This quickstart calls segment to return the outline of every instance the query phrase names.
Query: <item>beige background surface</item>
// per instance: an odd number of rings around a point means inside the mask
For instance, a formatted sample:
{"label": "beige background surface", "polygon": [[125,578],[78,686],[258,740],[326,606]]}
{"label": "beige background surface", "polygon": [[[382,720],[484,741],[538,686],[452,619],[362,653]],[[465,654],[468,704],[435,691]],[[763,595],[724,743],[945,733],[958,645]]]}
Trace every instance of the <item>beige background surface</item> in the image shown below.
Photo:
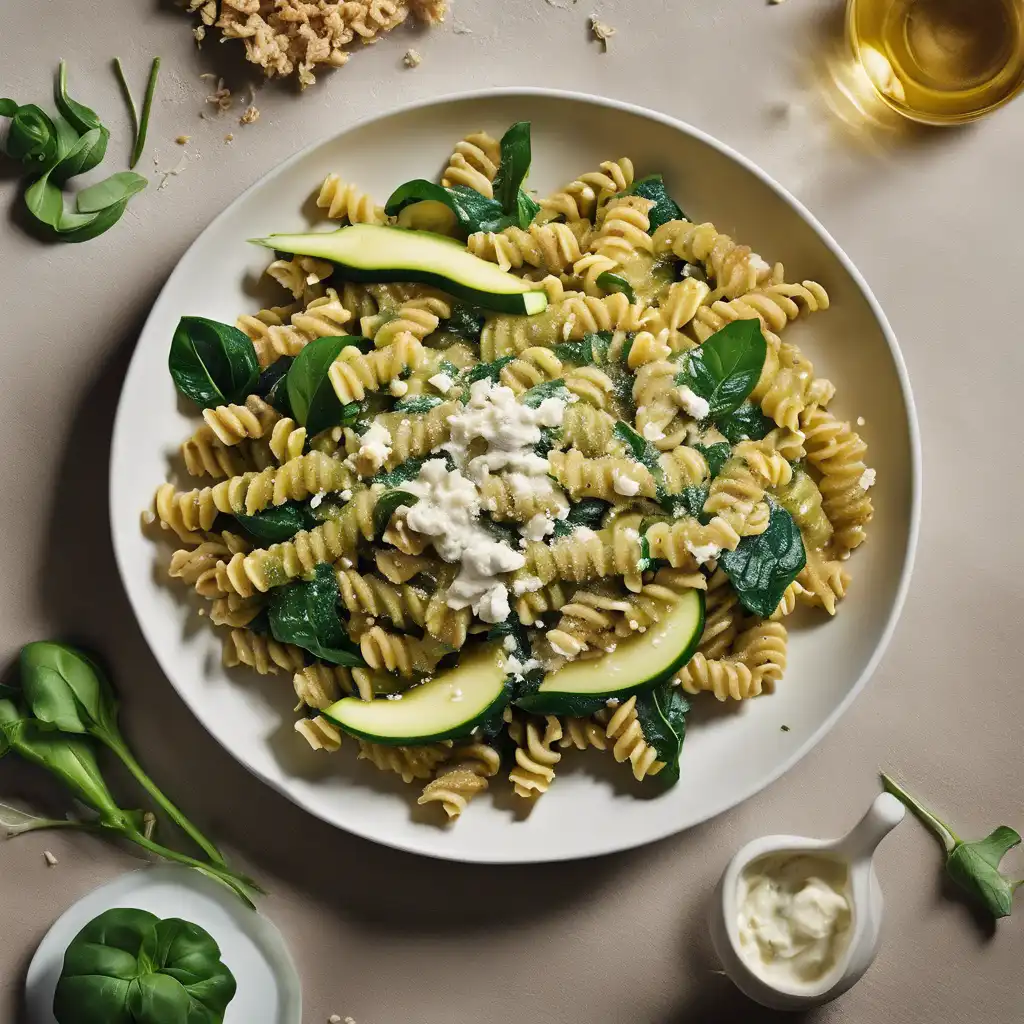
{"label": "beige background surface", "polygon": [[[192,135],[187,170],[136,199],[118,229],[84,246],[46,247],[21,230],[13,169],[0,163],[0,364],[3,383],[0,515],[7,558],[0,600],[0,634],[5,661],[29,638],[75,637],[107,653],[124,697],[127,733],[155,777],[272,890],[264,907],[289,940],[304,977],[307,1022],[351,1014],[359,1024],[440,1024],[469,1020],[669,1024],[774,1019],[742,999],[716,970],[704,923],[712,885],[737,845],[767,831],[832,834],[853,821],[876,791],[876,769],[886,765],[929,793],[966,835],[979,835],[1002,821],[1024,828],[1020,625],[1024,484],[1020,471],[1020,381],[1024,372],[1018,306],[1024,231],[1024,104],[968,129],[856,142],[826,110],[814,78],[835,4],[798,0],[777,8],[752,0],[604,0],[593,8],[618,31],[606,56],[586,36],[587,5],[562,0],[459,0],[445,27],[428,35],[410,29],[364,52],[302,96],[277,85],[261,89],[259,123],[240,129],[233,115],[203,122],[204,72],[217,72],[241,93],[248,72],[232,46],[194,50],[187,20],[156,0],[39,0],[5,6],[0,42],[0,93],[45,103],[58,57],[70,58],[74,91],[113,124],[112,155],[127,152],[127,124],[108,61],[119,53],[140,90],[151,55],[162,54],[164,67],[145,163],[174,168],[182,157],[175,136]],[[115,573],[107,528],[107,454],[115,400],[141,321],[182,250],[222,207],[273,165],[307,143],[408,97],[519,83],[571,88],[646,104],[689,121],[744,151],[811,207],[867,276],[900,337],[918,402],[925,452],[924,520],[916,573],[900,628],[871,686],[819,748],[765,793],[717,820],[653,847],[586,863],[502,869],[433,862],[373,847],[316,821],[261,786],[208,738],[170,689],[144,646]],[[873,969],[848,996],[806,1018],[831,1024],[934,1021],[1008,1024],[1024,1016],[1024,906],[992,936],[962,903],[944,898],[938,850],[917,823],[908,822],[883,846],[878,864],[889,903],[883,949]],[[129,854],[88,836],[26,836],[0,848],[0,1020],[16,1020],[24,967],[50,922],[85,891],[138,864]],[[0,765],[0,792],[59,809],[59,794],[12,763]],[[424,55],[418,71],[402,70],[400,56],[412,44]],[[44,848],[60,859],[48,869]]]}

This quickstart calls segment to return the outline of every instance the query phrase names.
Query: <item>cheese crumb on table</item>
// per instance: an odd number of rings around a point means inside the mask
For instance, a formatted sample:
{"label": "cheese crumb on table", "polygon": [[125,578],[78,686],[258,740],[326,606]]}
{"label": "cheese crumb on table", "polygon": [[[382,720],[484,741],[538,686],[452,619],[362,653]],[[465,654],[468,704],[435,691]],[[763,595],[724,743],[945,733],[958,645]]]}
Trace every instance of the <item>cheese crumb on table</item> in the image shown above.
{"label": "cheese crumb on table", "polygon": [[48,850],[44,850],[43,855],[46,864],[51,867],[58,864],[58,860],[52,852]]}
{"label": "cheese crumb on table", "polygon": [[253,124],[260,116],[260,111],[254,105],[250,104],[243,112],[239,119],[239,124],[243,126]]}
{"label": "cheese crumb on table", "polygon": [[422,62],[422,57],[415,49],[408,49],[403,58],[403,63],[405,67],[410,69],[418,67]]}
{"label": "cheese crumb on table", "polygon": [[608,39],[616,33],[616,29],[607,24],[602,22],[595,16],[591,16],[590,21],[590,29],[594,39],[602,43],[603,53],[608,51]]}

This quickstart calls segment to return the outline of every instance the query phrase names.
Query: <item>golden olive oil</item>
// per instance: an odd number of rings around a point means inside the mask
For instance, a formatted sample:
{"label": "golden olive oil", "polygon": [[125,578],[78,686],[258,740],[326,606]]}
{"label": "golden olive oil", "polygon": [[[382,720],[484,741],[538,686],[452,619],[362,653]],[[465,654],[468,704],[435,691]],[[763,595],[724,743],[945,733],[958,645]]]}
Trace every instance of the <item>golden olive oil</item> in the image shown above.
{"label": "golden olive oil", "polygon": [[1021,0],[848,0],[848,33],[854,53],[877,92],[890,106],[917,120],[937,124],[962,122],[979,117],[1013,97],[1024,81],[1024,4]]}

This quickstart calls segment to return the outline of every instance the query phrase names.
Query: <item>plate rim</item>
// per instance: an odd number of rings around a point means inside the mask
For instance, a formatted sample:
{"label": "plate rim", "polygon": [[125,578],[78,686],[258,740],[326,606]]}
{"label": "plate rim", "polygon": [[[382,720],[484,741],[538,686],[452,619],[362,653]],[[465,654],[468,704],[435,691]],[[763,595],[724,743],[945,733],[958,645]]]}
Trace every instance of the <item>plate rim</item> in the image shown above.
{"label": "plate rim", "polygon": [[380,837],[356,825],[338,823],[317,809],[313,801],[305,799],[243,759],[207,726],[194,702],[178,688],[150,638],[149,630],[137,610],[133,587],[120,546],[115,511],[115,466],[118,441],[126,426],[126,384],[139,358],[138,338],[119,395],[112,431],[108,481],[108,499],[111,536],[117,570],[142,636],[168,682],[208,735],[245,769],[282,796],[323,822],[364,839],[403,852],[452,862],[494,864],[553,863],[608,855],[662,841],[728,812],[753,797],[787,773],[825,738],[868,684],[888,648],[905,605],[919,542],[923,469],[919,420],[905,360],[891,325],[865,277],[823,224],[801,201],[751,159],[709,133],[681,119],[639,104],[574,90],[543,87],[502,86],[445,93],[394,105],[359,118],[303,147],[250,184],[210,221],[184,250],[157,296],[138,336],[145,335],[165,294],[171,289],[193,249],[253,191],[268,184],[319,147],[377,121],[448,103],[519,96],[570,101],[615,110],[651,120],[694,138],[735,162],[774,192],[810,227],[841,265],[862,294],[882,332],[896,371],[908,429],[910,472],[910,499],[906,549],[892,606],[871,656],[851,688],[811,735],[776,767],[717,810],[711,810],[680,827],[672,824],[657,837],[635,839],[623,833],[605,833],[596,848],[585,854],[537,849],[538,856],[526,860],[494,850],[490,856],[470,851],[424,849],[411,840]]}

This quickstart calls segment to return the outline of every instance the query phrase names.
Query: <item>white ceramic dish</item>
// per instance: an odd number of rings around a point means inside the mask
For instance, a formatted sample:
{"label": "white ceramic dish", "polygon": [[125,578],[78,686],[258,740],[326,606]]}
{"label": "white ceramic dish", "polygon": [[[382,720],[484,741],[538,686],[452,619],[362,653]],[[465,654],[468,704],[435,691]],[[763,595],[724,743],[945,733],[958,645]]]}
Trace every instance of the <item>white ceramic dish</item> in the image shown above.
{"label": "white ceramic dish", "polygon": [[244,906],[228,889],[190,869],[172,865],[159,865],[126,874],[84,896],[59,918],[44,937],[31,962],[26,977],[26,1006],[31,1024],[54,1024],[52,1005],[67,946],[84,926],[104,911],[117,907],[129,907],[148,911],[162,918],[180,917],[199,925],[212,935],[220,948],[222,961],[230,968],[237,982],[237,991],[226,1012],[223,1024],[302,1024],[301,983],[285,942],[273,923]]}
{"label": "white ceramic dish", "polygon": [[[921,465],[916,420],[904,363],[885,317],[860,274],[812,215],[749,161],[706,135],[666,116],[612,101],[540,90],[502,90],[423,103],[365,121],[291,158],[243,194],[200,235],[170,277],[143,331],[125,382],[116,421],[111,464],[111,518],[116,557],[128,594],[148,642],[174,687],[213,736],[250,770],[316,816],[372,840],[437,857],[482,862],[531,862],[585,857],[649,843],[725,811],[775,780],[821,739],[868,680],[891,635],[908,585],[918,523]],[[169,557],[139,532],[139,514],[168,473],[168,459],[196,422],[177,399],[165,364],[170,338],[178,317],[189,312],[233,322],[239,313],[259,307],[251,288],[268,256],[245,239],[304,226],[310,194],[328,172],[337,171],[383,199],[404,179],[438,173],[457,138],[482,126],[497,134],[521,118],[532,121],[534,161],[530,184],[544,193],[608,158],[630,155],[641,174],[662,171],[674,196],[694,219],[710,220],[772,260],[784,260],[791,277],[819,279],[832,295],[833,309],[790,328],[788,333],[839,388],[834,407],[845,417],[861,416],[878,482],[872,493],[876,508],[869,541],[852,561],[852,593],[833,622],[815,619],[792,633],[788,674],[777,694],[727,711],[710,699],[699,701],[683,755],[683,783],[655,799],[638,797],[625,781],[595,780],[601,759],[569,756],[556,784],[525,819],[517,818],[509,800],[479,799],[452,830],[436,827],[434,816],[412,810],[414,792],[348,755],[313,755],[293,732],[289,681],[226,671],[220,665],[220,637],[199,624],[183,587],[166,584],[154,564]]]}

